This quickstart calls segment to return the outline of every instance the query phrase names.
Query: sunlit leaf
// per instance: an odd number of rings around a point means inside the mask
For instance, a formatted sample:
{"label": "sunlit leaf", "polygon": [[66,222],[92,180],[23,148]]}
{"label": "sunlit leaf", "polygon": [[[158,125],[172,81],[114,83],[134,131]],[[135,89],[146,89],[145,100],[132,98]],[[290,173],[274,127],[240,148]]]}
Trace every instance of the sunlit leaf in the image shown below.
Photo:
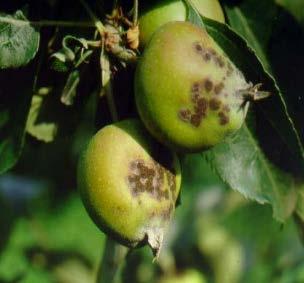
{"label": "sunlit leaf", "polygon": [[37,124],[37,120],[43,101],[43,97],[38,95],[34,95],[32,99],[31,106],[27,121],[26,128],[27,133],[28,133],[34,137],[41,141],[48,142],[49,142],[53,141],[56,135],[57,129],[57,127],[55,123],[39,122]]}
{"label": "sunlit leaf", "polygon": [[73,71],[69,74],[69,75],[63,90],[61,97],[61,102],[66,105],[68,106],[72,105],[76,96],[77,92],[77,88],[80,81],[80,75],[78,70],[77,69]]}
{"label": "sunlit leaf", "polygon": [[33,28],[21,11],[18,11],[13,15],[4,14],[0,13],[0,68],[16,68],[27,64],[31,60],[33,59],[37,52],[39,47],[39,40],[40,36],[38,31]]}
{"label": "sunlit leaf", "polygon": [[251,132],[245,124],[237,134],[208,152],[203,153],[214,169],[231,188],[238,191],[248,198],[255,200],[262,204],[269,203],[272,205],[275,218],[281,221],[286,220],[294,210],[296,201],[296,196],[294,180],[289,176],[273,166],[265,157],[257,141]]}
{"label": "sunlit leaf", "polygon": [[183,0],[187,7],[187,11],[188,11],[187,17],[188,21],[189,21],[203,28],[204,28],[204,24],[199,13],[196,9],[191,0]]}
{"label": "sunlit leaf", "polygon": [[261,82],[270,85],[273,97],[260,104],[266,118],[269,120],[289,149],[302,164],[304,160],[304,147],[300,135],[300,129],[296,127],[294,120],[294,116],[291,111],[291,107],[287,104],[286,93],[282,93],[279,87],[279,82],[276,81],[273,75],[273,71],[267,53],[267,49],[273,29],[274,22],[273,20],[277,15],[277,7],[273,0],[267,0],[263,1],[257,5],[255,0],[247,0],[238,5],[226,5],[225,8],[229,21],[233,31],[237,32],[255,53],[260,66],[254,70],[257,65],[251,62],[242,60],[244,65],[249,65],[252,73],[259,73],[262,75]]}
{"label": "sunlit leaf", "polygon": [[[224,182],[228,184],[231,188],[241,192],[243,195],[260,203],[270,203],[273,208],[275,218],[281,221],[285,220],[290,216],[294,209],[295,205],[295,195],[293,185],[293,179],[276,168],[269,162],[260,148],[256,138],[251,130],[245,125],[234,137],[216,147],[205,154],[208,161]],[[213,38],[222,48],[239,69],[243,71],[246,77],[251,79],[254,84],[262,82],[267,90],[274,94],[272,100],[280,100],[280,96],[279,91],[274,80],[265,69],[253,50],[244,39],[231,30],[228,26],[206,18],[202,18],[206,28],[209,33]],[[297,134],[289,117],[285,107],[284,101],[280,101],[274,111],[280,114],[282,121],[288,124],[287,130],[291,139],[292,144],[302,156],[304,152]]]}

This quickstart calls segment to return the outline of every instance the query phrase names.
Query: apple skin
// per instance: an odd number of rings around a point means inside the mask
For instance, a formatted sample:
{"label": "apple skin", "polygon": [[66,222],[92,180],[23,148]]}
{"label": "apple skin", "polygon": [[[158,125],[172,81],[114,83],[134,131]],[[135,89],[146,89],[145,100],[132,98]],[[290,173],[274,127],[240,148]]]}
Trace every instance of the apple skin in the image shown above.
{"label": "apple skin", "polygon": [[78,186],[82,200],[90,216],[98,227],[120,243],[130,247],[134,247],[149,244],[155,253],[159,251],[164,231],[173,214],[177,197],[179,193],[181,181],[180,166],[176,155],[172,153],[154,140],[145,129],[141,122],[137,120],[129,119],[104,127],[93,136],[79,161],[78,172]]}
{"label": "apple skin", "polygon": [[142,55],[137,65],[135,76],[135,100],[140,117],[151,134],[162,143],[176,151],[185,152],[198,152],[211,147],[221,142],[228,136],[233,133],[241,127],[246,116],[249,103],[245,103],[242,93],[247,91],[252,85],[246,81],[243,75],[233,64],[222,50],[208,34],[205,30],[187,22],[171,22],[164,25],[156,31]]}
{"label": "apple skin", "polygon": [[[141,14],[139,19],[140,39],[140,45],[145,46],[148,42],[153,34],[159,27],[168,22],[175,21],[186,21],[187,14],[187,10],[185,5],[182,0],[166,0],[164,1],[156,1],[156,3],[148,4],[148,7],[145,8]],[[192,0],[199,13],[204,16],[212,19],[225,24],[225,19],[223,11],[218,0]]]}

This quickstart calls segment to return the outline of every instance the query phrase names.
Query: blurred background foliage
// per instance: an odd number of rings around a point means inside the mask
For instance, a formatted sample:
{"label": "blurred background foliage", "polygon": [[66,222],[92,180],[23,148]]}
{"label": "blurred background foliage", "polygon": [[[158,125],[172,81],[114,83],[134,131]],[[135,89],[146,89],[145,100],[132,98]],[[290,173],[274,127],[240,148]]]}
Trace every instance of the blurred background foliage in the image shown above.
{"label": "blurred background foliage", "polygon": [[[92,30],[72,28],[43,28],[40,33],[42,50],[34,62],[18,70],[0,70],[0,121],[4,121],[3,105],[9,100],[15,102],[22,91],[23,95],[19,102],[10,104],[10,111],[14,111],[14,119],[9,121],[9,128],[22,127],[25,115],[23,105],[31,106],[29,90],[34,89],[39,110],[39,115],[31,108],[31,117],[40,127],[33,128],[31,123],[27,125],[26,142],[20,159],[15,167],[7,173],[0,175],[0,283],[22,282],[31,283],[85,283],[94,282],[99,262],[102,254],[105,237],[95,226],[87,215],[77,193],[76,182],[76,166],[78,157],[86,142],[97,129],[112,121],[103,97],[97,102],[98,97],[96,87],[99,77],[89,75],[100,71],[91,63],[80,69],[86,80],[80,82],[78,89],[79,96],[72,107],[66,107],[59,102],[67,76],[51,70],[47,54],[61,48],[61,40],[65,34],[75,34],[80,37],[92,36]],[[262,118],[263,114],[256,108],[257,118],[255,123],[265,125],[264,130],[258,130],[257,135],[267,157],[284,171],[295,173],[299,195],[297,214],[283,224],[273,219],[273,213],[270,205],[261,205],[246,199],[240,194],[231,190],[210,167],[203,155],[188,155],[182,157],[183,178],[181,200],[158,262],[152,264],[152,255],[146,247],[129,253],[121,272],[121,283],[179,283],[205,283],[304,283],[304,251],[301,241],[301,229],[304,216],[303,187],[299,181],[304,175],[296,158],[287,151],[284,143],[273,138],[274,134]],[[240,18],[236,16],[236,7],[241,9],[261,46],[261,50],[285,94],[285,98],[302,140],[304,140],[303,115],[304,105],[303,83],[304,69],[304,0],[288,0],[264,1],[255,11],[251,10],[253,0],[239,1],[222,1],[226,8],[226,14],[233,25],[237,26]],[[30,19],[86,20],[82,7],[73,1],[45,0],[0,1],[0,12],[12,13],[23,7]],[[125,83],[130,81],[129,70],[120,70],[119,76],[115,79],[114,88],[121,118],[136,116],[132,96],[132,87]],[[111,1],[87,1],[101,14],[111,8]],[[11,133],[10,139],[23,145],[24,137],[16,130]],[[259,10],[264,5],[275,3],[275,11]],[[13,159],[11,152],[20,152],[19,146],[13,147],[5,158]],[[268,29],[262,33],[261,22]],[[237,30],[246,37],[246,30]],[[129,6],[131,1],[123,1],[124,5]],[[38,140],[53,141],[52,143],[44,143]],[[56,14],[51,9],[57,5]],[[1,140],[4,132],[0,132]]]}
{"label": "blurred background foliage", "polygon": [[[246,200],[239,194],[228,189],[210,169],[200,155],[189,155],[183,159],[183,192],[181,198],[181,205],[177,208],[175,218],[169,230],[166,242],[158,262],[153,264],[151,252],[146,248],[133,251],[128,255],[122,271],[121,282],[151,283],[171,274],[179,274],[194,269],[202,275],[206,281],[218,283],[255,282],[301,283],[304,279],[304,252],[297,229],[292,219],[283,225],[273,220],[270,206],[262,206]],[[55,165],[51,163],[40,178],[32,178],[32,167],[25,171],[21,162],[14,171],[0,178],[1,205],[0,282],[60,282],[64,283],[81,282],[94,282],[104,243],[104,235],[96,228],[87,215],[74,187],[69,188],[55,183],[47,176]],[[73,172],[57,166],[66,178],[75,178]],[[37,155],[36,148],[28,148],[28,154]],[[34,168],[40,168],[39,163],[33,163]]]}

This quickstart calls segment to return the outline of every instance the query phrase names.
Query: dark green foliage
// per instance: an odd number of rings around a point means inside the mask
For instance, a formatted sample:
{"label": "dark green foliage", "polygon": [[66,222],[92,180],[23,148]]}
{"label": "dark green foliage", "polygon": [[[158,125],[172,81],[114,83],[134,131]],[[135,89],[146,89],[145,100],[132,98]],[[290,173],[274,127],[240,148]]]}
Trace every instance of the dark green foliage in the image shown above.
{"label": "dark green foliage", "polygon": [[[133,87],[134,65],[127,65],[95,43],[100,39],[92,19],[79,0],[13,0],[0,2],[0,262],[0,282],[46,282],[81,283],[92,282],[103,247],[103,237],[91,223],[76,194],[76,164],[80,153],[89,139],[98,129],[112,121],[110,108],[104,94],[112,90],[119,118],[138,117],[134,106]],[[254,283],[300,283],[304,282],[303,267],[304,253],[300,241],[304,225],[303,192],[304,170],[304,94],[303,89],[304,67],[304,9],[302,0],[265,0],[221,1],[227,21],[225,25],[200,17],[188,1],[184,0],[188,7],[188,20],[207,29],[209,33],[250,81],[263,84],[263,89],[271,92],[273,97],[253,105],[243,127],[226,142],[200,154],[181,157],[184,177],[177,216],[170,233],[168,247],[162,252],[168,257],[152,267],[150,254],[144,249],[129,255],[121,274],[123,283],[155,283],[161,275],[194,267],[204,274],[210,282],[224,283],[217,281],[223,269],[225,255],[237,250],[246,260],[234,269],[239,282]],[[100,1],[86,0],[87,4],[102,22],[111,11],[114,1]],[[220,256],[205,245],[213,231],[225,244],[220,248],[226,252]],[[130,12],[134,3],[130,1],[121,1],[125,15]],[[139,0],[140,8],[148,1]],[[112,86],[107,83],[112,78]]]}

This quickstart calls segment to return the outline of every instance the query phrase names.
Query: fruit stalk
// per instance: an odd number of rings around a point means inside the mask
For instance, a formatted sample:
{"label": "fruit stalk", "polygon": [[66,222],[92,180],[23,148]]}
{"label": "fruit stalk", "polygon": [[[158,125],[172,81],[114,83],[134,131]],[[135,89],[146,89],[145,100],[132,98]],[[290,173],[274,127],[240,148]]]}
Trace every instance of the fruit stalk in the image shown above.
{"label": "fruit stalk", "polygon": [[[115,282],[121,268],[126,255],[129,249],[119,244],[110,238],[106,236],[104,245],[102,258],[99,266],[96,281],[96,283],[110,283]],[[106,98],[111,116],[113,122],[117,122],[119,120],[118,116],[118,112],[115,104],[111,77],[108,82],[104,87]],[[118,4],[114,3],[114,7]]]}
{"label": "fruit stalk", "polygon": [[[110,283],[115,282],[120,269],[129,249],[117,243],[117,242],[106,236],[103,254],[98,270],[97,276],[96,283]],[[105,87],[105,93],[111,115],[113,122],[118,122],[118,114],[116,106],[114,100],[111,78]]]}
{"label": "fruit stalk", "polygon": [[118,275],[125,257],[129,249],[123,246],[118,244],[114,241],[107,237],[106,240],[103,255],[98,271],[96,283],[111,283],[116,281],[117,275]]}
{"label": "fruit stalk", "polygon": [[[119,244],[110,238],[106,236],[103,254],[98,270],[97,276],[96,283],[111,283],[116,281],[116,279],[125,257],[129,249]],[[106,96],[111,114],[113,122],[119,121],[118,120],[117,110],[114,101],[112,89],[112,84],[111,79],[105,88]]]}
{"label": "fruit stalk", "polygon": [[[123,261],[129,249],[125,247],[120,245],[108,237],[106,237],[103,255],[101,261],[98,271],[97,276],[96,283],[110,283],[114,282]],[[118,116],[116,106],[114,101],[111,78],[107,84],[106,83],[105,90],[109,108],[112,118],[114,122],[118,121]],[[95,23],[96,27],[101,35],[103,34],[104,28],[103,24],[99,21],[97,17],[90,8],[84,0],[79,0],[86,10],[91,18]]]}
{"label": "fruit stalk", "polygon": [[134,0],[133,9],[133,24],[136,25],[138,24],[138,9],[139,3],[138,5],[138,0]]}
{"label": "fruit stalk", "polygon": [[113,122],[117,122],[119,120],[118,115],[118,114],[115,103],[114,99],[114,95],[113,92],[111,78],[110,81],[106,84],[105,88],[105,92],[108,105],[111,115]]}

